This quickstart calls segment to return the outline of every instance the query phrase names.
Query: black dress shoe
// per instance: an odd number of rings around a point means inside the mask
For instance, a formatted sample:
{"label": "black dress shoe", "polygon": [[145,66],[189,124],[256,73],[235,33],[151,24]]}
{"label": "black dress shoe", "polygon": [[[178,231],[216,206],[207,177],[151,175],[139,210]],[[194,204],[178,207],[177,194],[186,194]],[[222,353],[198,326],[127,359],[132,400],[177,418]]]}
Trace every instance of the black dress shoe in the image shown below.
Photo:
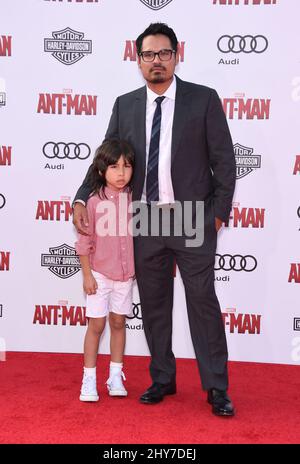
{"label": "black dress shoe", "polygon": [[216,389],[210,389],[209,391],[208,389],[207,399],[208,403],[212,405],[212,411],[215,415],[222,416],[234,416],[235,412],[233,405],[229,397],[228,396],[226,391],[224,391]]}
{"label": "black dress shoe", "polygon": [[176,385],[174,381],[174,383],[162,384],[155,382],[143,393],[143,394],[140,398],[140,402],[144,404],[154,404],[162,401],[165,395],[171,395],[176,393]]}

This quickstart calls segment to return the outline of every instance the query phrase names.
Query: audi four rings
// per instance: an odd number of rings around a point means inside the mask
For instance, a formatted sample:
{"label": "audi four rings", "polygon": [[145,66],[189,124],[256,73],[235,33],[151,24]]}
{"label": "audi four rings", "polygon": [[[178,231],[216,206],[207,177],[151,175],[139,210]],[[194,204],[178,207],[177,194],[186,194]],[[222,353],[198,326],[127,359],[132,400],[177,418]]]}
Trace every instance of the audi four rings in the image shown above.
{"label": "audi four rings", "polygon": [[255,270],[257,266],[257,261],[255,257],[251,255],[241,256],[243,255],[232,255],[226,254],[224,255],[216,254],[215,266],[214,269],[218,271],[218,270],[231,271],[229,270],[251,272]]}
{"label": "audi four rings", "polygon": [[84,160],[88,158],[91,152],[90,148],[87,144],[83,143],[78,144],[71,142],[67,143],[61,142],[56,143],[54,142],[47,142],[43,147],[43,153],[47,158],[51,159],[55,158],[62,159],[77,159]]}
{"label": "audi four rings", "polygon": [[127,314],[126,318],[130,319],[134,319],[135,318],[139,320],[143,319],[142,318],[142,316],[140,314],[141,308],[141,304],[139,303],[133,303],[132,316],[128,316]]}
{"label": "audi four rings", "polygon": [[249,53],[263,53],[267,49],[268,45],[268,41],[266,37],[262,35],[255,35],[257,36],[247,35],[243,36],[237,35],[231,36],[227,35],[223,35],[218,39],[217,46],[219,50],[223,53],[230,53],[228,52],[237,53],[242,53],[240,52]]}
{"label": "audi four rings", "polygon": [[5,206],[6,200],[4,196],[5,195],[0,194],[0,209],[1,209]]}

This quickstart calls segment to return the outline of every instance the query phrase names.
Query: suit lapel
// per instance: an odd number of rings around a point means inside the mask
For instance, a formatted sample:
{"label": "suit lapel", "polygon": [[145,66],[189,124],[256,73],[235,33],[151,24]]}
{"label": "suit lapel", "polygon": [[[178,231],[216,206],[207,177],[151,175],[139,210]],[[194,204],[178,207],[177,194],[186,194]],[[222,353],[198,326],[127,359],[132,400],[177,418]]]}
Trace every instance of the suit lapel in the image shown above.
{"label": "suit lapel", "polygon": [[188,102],[185,96],[187,92],[185,90],[184,82],[176,76],[177,85],[176,92],[175,105],[172,132],[171,160],[173,162],[178,149],[183,127],[186,120],[188,116]]}
{"label": "suit lapel", "polygon": [[140,91],[136,98],[135,107],[135,122],[134,120],[136,130],[135,135],[136,133],[136,142],[135,140],[137,154],[140,154],[140,160],[142,163],[141,167],[143,171],[145,171],[146,149],[146,89],[146,85]]}
{"label": "suit lapel", "polygon": [[135,163],[136,168],[133,181],[134,181],[133,199],[140,199],[142,195],[143,188],[145,176],[146,164],[146,94],[146,86],[138,91],[136,95],[135,99],[132,103],[134,106],[134,117],[133,121],[134,127],[134,145],[136,158]]}

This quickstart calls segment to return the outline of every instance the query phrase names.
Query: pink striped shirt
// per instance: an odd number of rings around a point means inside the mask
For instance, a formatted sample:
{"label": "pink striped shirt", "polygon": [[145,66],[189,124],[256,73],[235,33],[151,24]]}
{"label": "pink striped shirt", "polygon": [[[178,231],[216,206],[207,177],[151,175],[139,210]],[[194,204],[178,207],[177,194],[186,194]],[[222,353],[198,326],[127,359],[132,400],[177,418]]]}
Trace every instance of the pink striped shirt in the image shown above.
{"label": "pink striped shirt", "polygon": [[[102,274],[111,279],[117,281],[125,281],[134,276],[133,236],[128,231],[128,223],[133,214],[128,212],[128,207],[131,201],[131,195],[125,188],[122,192],[114,191],[105,186],[105,192],[107,199],[99,197],[96,193],[88,199],[87,205],[87,209],[89,220],[89,236],[78,234],[78,240],[75,244],[75,248],[78,255],[89,256],[91,269]],[[102,233],[103,226],[107,231],[108,225],[107,219],[109,210],[114,214],[109,214],[109,223],[112,227],[107,236]]]}

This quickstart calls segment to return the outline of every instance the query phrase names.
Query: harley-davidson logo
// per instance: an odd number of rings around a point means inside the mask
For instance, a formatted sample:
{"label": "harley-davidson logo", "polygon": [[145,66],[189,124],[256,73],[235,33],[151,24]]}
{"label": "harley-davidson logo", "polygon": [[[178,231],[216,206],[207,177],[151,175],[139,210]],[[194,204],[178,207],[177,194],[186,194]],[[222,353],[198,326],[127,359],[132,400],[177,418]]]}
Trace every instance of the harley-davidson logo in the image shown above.
{"label": "harley-davidson logo", "polygon": [[80,269],[80,261],[79,257],[76,253],[75,248],[71,247],[66,244],[64,244],[57,247],[53,247],[49,248],[50,254],[41,254],[41,266],[48,267],[50,271],[59,277],[65,279],[70,277],[77,273]]}
{"label": "harley-davidson logo", "polygon": [[84,36],[84,33],[78,32],[68,27],[63,30],[52,32],[53,39],[44,39],[44,52],[51,52],[52,54],[57,60],[66,65],[71,65],[75,63],[81,59],[87,54],[92,54],[92,40],[83,40]]}
{"label": "harley-davidson logo", "polygon": [[234,150],[236,163],[236,179],[240,179],[251,173],[253,170],[261,167],[261,155],[253,155],[253,148],[245,147],[238,143],[233,146]]}
{"label": "harley-davidson logo", "polygon": [[142,3],[148,7],[153,10],[157,10],[161,9],[169,4],[172,0],[140,0]]}

